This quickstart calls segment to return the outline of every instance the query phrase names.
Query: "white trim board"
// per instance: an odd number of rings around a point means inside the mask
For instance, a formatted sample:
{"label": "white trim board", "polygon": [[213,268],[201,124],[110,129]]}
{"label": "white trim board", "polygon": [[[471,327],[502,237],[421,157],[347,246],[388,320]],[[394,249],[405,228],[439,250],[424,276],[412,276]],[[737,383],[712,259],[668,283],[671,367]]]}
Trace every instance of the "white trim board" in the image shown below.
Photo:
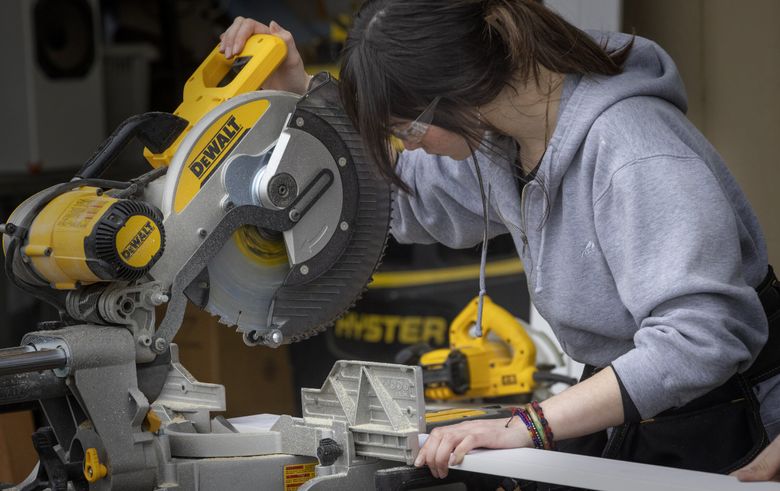
{"label": "white trim board", "polygon": [[466,455],[461,465],[449,467],[454,469],[584,488],[600,491],[746,491],[780,491],[780,482],[743,483],[730,476],[651,465],[527,448],[501,450],[478,450]]}

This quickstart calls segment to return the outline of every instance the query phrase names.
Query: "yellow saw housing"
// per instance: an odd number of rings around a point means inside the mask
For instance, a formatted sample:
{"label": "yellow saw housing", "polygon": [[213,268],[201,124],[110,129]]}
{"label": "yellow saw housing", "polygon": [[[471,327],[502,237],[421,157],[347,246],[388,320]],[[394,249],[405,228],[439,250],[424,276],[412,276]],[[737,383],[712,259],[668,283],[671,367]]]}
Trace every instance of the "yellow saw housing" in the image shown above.
{"label": "yellow saw housing", "polygon": [[[475,337],[471,332],[476,323],[478,302],[477,297],[454,319],[450,327],[450,348],[438,349],[421,355],[420,362],[424,372],[424,379],[434,380],[425,384],[425,398],[436,400],[458,400],[480,398],[492,398],[531,393],[535,386],[534,378],[536,351],[533,342],[523,327],[511,313],[494,303],[486,296],[484,300],[482,323],[483,333],[481,337]],[[459,365],[463,374],[462,380],[453,380],[453,376],[429,378],[425,372],[434,372],[442,374],[453,374],[453,365]]]}
{"label": "yellow saw housing", "polygon": [[132,281],[144,275],[162,254],[164,246],[164,237],[159,213],[147,203],[119,199],[104,195],[97,187],[82,187],[61,194],[45,205],[30,225],[27,243],[20,250],[29,260],[29,264],[37,275],[57,290],[74,289],[79,285],[102,281],[121,280]]}

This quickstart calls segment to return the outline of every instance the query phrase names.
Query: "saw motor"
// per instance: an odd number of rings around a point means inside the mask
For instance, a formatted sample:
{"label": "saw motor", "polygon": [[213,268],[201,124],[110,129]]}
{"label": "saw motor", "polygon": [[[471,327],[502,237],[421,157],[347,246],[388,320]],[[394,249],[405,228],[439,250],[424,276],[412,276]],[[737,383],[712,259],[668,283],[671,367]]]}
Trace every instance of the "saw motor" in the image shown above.
{"label": "saw motor", "polygon": [[[165,240],[161,213],[154,207],[141,201],[115,198],[105,194],[98,188],[87,186],[65,192],[47,203],[35,214],[20,252],[27,261],[14,273],[25,278],[29,283],[61,290],[73,290],[80,286],[105,281],[134,281],[145,275],[163,253]],[[37,202],[36,195],[19,207],[8,220],[13,223],[19,223],[27,218],[27,214],[33,212],[33,204]],[[8,248],[7,238],[4,242],[4,251]]]}

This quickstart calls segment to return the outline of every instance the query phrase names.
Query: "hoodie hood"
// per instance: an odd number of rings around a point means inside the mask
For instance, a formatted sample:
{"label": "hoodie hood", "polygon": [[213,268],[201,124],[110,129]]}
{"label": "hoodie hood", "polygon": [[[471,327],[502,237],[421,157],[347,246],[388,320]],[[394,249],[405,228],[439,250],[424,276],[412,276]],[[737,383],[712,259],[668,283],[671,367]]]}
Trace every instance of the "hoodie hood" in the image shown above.
{"label": "hoodie hood", "polygon": [[685,113],[687,109],[687,97],[682,79],[673,60],[659,45],[645,38],[619,33],[588,31],[590,35],[601,45],[606,44],[608,51],[617,50],[633,41],[633,46],[620,74],[609,76],[599,75],[567,76],[564,87],[563,102],[558,117],[558,122],[538,171],[550,196],[556,196],[561,180],[576,157],[595,120],[611,106],[618,102],[632,97],[643,96],[658,97],[671,103]]}

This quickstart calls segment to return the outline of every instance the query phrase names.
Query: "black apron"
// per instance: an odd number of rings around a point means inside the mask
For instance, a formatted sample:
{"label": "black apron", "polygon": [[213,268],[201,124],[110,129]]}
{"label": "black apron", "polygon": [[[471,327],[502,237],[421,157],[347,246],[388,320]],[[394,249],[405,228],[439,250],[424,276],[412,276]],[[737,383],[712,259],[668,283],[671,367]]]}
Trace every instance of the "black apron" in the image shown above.
{"label": "black apron", "polygon": [[[750,369],[742,374],[737,374],[721,386],[681,407],[667,410],[650,419],[626,424],[590,435],[558,442],[558,451],[714,473],[727,474],[751,462],[769,442],[760,415],[760,408],[752,387],[756,384],[780,373],[780,287],[770,265],[768,275],[757,289],[769,322],[769,339]],[[520,482],[522,491],[551,491],[580,489],[540,483]],[[599,370],[587,365],[580,380],[585,380]]]}

